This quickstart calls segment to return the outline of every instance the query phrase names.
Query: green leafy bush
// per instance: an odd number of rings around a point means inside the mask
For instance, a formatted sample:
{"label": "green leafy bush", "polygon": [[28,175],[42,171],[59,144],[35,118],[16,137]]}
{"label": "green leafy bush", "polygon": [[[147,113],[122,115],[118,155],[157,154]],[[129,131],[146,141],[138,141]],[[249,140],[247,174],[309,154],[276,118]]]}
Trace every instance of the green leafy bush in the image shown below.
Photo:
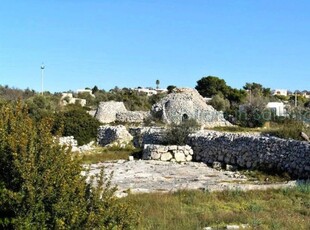
{"label": "green leafy bush", "polygon": [[[106,177],[102,171],[98,178],[91,178],[90,183],[86,183],[87,176],[81,176],[82,167],[78,158],[71,155],[69,151],[61,147],[55,142],[51,133],[52,122],[49,118],[45,119],[36,124],[28,114],[26,108],[19,103],[15,105],[5,105],[0,108],[0,229],[133,229],[136,223],[136,214],[127,204],[122,204],[113,195],[115,189],[111,184],[111,177]],[[96,182],[97,186],[93,187],[89,184]]]}
{"label": "green leafy bush", "polygon": [[271,126],[274,130],[268,132],[269,134],[282,138],[289,139],[289,138],[297,140],[303,140],[300,135],[301,132],[305,132],[306,134],[310,135],[310,129],[305,127],[302,121],[300,121],[288,118],[282,118],[284,119],[280,120],[276,123],[272,123]]}
{"label": "green leafy bush", "polygon": [[188,119],[190,120],[184,120],[182,123],[178,124],[171,124],[169,128],[167,129],[165,138],[164,139],[164,144],[169,145],[184,145],[186,144],[186,140],[189,134],[190,134],[198,130],[199,128],[199,126],[196,120],[192,119]]}
{"label": "green leafy bush", "polygon": [[53,130],[54,134],[55,133],[60,130],[61,135],[66,136],[74,136],[77,141],[79,145],[87,144],[88,143],[95,138],[97,134],[97,130],[100,124],[100,122],[87,113],[82,107],[78,106],[69,106],[66,111],[60,112],[55,115],[55,120]]}

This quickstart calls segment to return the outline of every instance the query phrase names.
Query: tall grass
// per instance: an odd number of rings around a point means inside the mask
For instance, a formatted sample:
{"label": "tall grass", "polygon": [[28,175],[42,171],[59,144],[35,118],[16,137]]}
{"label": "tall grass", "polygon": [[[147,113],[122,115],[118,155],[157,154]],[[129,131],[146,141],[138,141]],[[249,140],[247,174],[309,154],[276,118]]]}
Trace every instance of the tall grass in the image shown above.
{"label": "tall grass", "polygon": [[310,229],[310,184],[301,184],[295,188],[260,191],[250,191],[244,192],[239,190],[218,192],[188,191],[184,190],[173,193],[162,194],[158,193],[152,194],[142,194],[130,195],[122,200],[125,202],[129,202],[134,205],[137,211],[142,213],[139,222],[138,230],[165,229],[165,230],[174,229],[182,230],[201,229],[207,226],[213,227],[216,229],[223,229],[225,225],[234,224],[248,224],[250,229]]}
{"label": "tall grass", "polygon": [[94,149],[89,152],[85,153],[81,156],[82,163],[87,164],[93,164],[106,161],[121,160],[121,159],[128,160],[130,155],[131,156],[135,156],[135,157],[139,155],[141,151],[140,149],[136,149],[131,146],[127,146],[126,148],[120,148],[116,146],[115,146],[107,148],[99,147],[98,147]]}

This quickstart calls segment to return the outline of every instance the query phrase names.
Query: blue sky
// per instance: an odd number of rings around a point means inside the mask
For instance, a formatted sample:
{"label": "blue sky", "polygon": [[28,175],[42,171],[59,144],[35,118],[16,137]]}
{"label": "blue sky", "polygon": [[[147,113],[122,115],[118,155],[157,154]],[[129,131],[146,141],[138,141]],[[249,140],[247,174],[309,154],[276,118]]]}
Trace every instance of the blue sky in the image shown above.
{"label": "blue sky", "polygon": [[159,78],[162,88],[172,84],[181,87],[194,87],[197,81],[204,76],[212,75],[222,78],[232,87],[241,88],[247,82],[261,83],[264,87],[306,90],[310,90],[310,0],[142,0],[43,0],[39,1],[29,0],[2,0],[0,6],[0,85],[8,85],[23,89],[30,88],[39,91],[41,86],[40,65],[45,62],[44,89],[53,92],[72,90],[96,85],[100,88],[108,89],[119,87],[156,86],[155,81]]}

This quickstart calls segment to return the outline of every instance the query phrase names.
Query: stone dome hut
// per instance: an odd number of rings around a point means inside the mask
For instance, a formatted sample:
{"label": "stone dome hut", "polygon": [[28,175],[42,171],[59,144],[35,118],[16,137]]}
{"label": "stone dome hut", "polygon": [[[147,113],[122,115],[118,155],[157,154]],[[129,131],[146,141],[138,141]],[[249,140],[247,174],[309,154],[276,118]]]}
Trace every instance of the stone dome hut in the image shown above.
{"label": "stone dome hut", "polygon": [[174,123],[178,124],[185,120],[190,119],[195,119],[200,125],[208,127],[221,126],[226,126],[231,125],[228,121],[224,119],[223,112],[217,111],[211,106],[207,105],[203,97],[199,94],[197,90],[189,88],[179,88],[181,89],[176,89],[158,102],[152,106],[151,113],[154,117],[160,118],[164,122],[169,124]]}

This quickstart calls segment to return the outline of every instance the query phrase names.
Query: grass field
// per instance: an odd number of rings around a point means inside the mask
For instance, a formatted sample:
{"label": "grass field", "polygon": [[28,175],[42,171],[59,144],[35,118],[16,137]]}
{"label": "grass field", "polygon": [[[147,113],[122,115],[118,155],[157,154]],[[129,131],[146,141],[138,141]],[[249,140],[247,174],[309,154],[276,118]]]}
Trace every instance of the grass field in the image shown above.
{"label": "grass field", "polygon": [[123,202],[130,202],[140,214],[140,218],[138,230],[150,230],[159,229],[168,230],[176,229],[180,230],[203,229],[203,227],[211,226],[215,229],[224,229],[224,226],[235,224],[239,225],[244,224],[248,224],[250,229],[290,229],[306,230],[310,229],[310,184],[304,184],[295,188],[287,189],[259,191],[247,191],[249,192],[235,191],[211,192],[205,191],[180,191],[175,193],[163,194],[136,194],[123,198]]}

